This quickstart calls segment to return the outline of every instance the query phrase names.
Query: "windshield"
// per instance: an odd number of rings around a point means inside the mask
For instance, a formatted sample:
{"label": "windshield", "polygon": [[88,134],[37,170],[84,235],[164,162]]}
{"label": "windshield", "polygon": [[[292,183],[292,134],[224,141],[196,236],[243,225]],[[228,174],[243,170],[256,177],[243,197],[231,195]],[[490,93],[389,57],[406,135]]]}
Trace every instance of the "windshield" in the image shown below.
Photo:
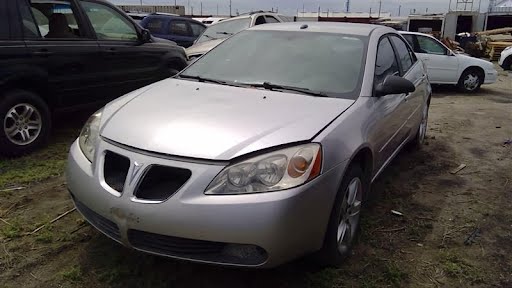
{"label": "windshield", "polygon": [[366,50],[367,37],[327,33],[284,31],[244,31],[227,40],[187,68],[180,76],[199,77],[232,83],[247,84],[260,84],[267,83],[325,93],[327,96],[354,99],[358,96],[361,84]]}
{"label": "windshield", "polygon": [[205,42],[206,41],[224,38],[230,37],[230,36],[250,27],[251,22],[251,18],[247,17],[247,18],[238,19],[220,22],[208,27],[197,41],[197,43]]}

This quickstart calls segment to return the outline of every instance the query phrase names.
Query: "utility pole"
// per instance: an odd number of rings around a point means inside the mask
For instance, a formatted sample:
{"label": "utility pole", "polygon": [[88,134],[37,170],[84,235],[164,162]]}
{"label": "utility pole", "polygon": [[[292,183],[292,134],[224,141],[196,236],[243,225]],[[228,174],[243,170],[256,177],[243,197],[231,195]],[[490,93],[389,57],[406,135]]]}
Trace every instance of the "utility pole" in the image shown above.
{"label": "utility pole", "polygon": [[140,0],[140,6],[143,6],[142,0]]}
{"label": "utility pole", "polygon": [[193,9],[194,7],[192,5],[191,10],[191,14],[193,17],[194,14]]}
{"label": "utility pole", "polygon": [[398,15],[400,18],[401,14],[401,5],[399,5],[398,11]]}
{"label": "utility pole", "polygon": [[203,4],[204,3],[200,2],[200,16],[204,15],[203,14]]}
{"label": "utility pole", "polygon": [[350,11],[350,0],[347,0],[346,3],[346,13],[349,13]]}
{"label": "utility pole", "polygon": [[219,13],[219,6],[217,3],[216,8],[216,12],[217,12],[216,14],[218,17]]}
{"label": "utility pole", "polygon": [[373,17],[372,16],[372,9],[370,6],[369,14],[369,18]]}
{"label": "utility pole", "polygon": [[232,17],[232,1],[230,0],[229,3],[229,16]]}
{"label": "utility pole", "polygon": [[190,6],[190,0],[188,0],[188,10],[189,12],[191,7]]}
{"label": "utility pole", "polygon": [[321,9],[320,5],[319,7],[318,5],[318,17],[320,17]]}
{"label": "utility pole", "polygon": [[305,5],[303,2],[303,9],[302,10],[303,16],[304,18],[305,9]]}
{"label": "utility pole", "polygon": [[379,1],[379,7],[378,14],[378,18],[380,18],[381,14],[382,1]]}

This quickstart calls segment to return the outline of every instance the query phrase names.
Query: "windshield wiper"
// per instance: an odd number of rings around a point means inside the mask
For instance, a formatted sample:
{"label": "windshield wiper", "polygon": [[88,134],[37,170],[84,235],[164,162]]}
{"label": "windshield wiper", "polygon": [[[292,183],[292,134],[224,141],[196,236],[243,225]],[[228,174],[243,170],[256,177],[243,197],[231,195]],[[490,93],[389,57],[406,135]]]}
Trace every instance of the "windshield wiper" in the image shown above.
{"label": "windshield wiper", "polygon": [[212,83],[229,86],[238,87],[247,87],[247,86],[242,84],[238,84],[233,82],[224,81],[215,79],[200,77],[202,76],[188,75],[177,75],[176,78],[193,79],[198,81],[199,82],[203,82]]}
{"label": "windshield wiper", "polygon": [[209,39],[213,40],[217,40],[218,38],[213,37],[209,35],[204,34],[201,36],[204,36],[208,38]]}
{"label": "windshield wiper", "polygon": [[232,36],[233,34],[234,36],[234,33],[226,32],[217,32],[217,34],[228,35]]}
{"label": "windshield wiper", "polygon": [[244,85],[247,85],[253,87],[262,88],[273,91],[274,90],[280,90],[291,91],[313,96],[324,97],[329,97],[326,93],[318,91],[314,91],[307,88],[303,88],[291,86],[281,85],[275,84],[268,82],[265,82],[261,83],[244,83]]}

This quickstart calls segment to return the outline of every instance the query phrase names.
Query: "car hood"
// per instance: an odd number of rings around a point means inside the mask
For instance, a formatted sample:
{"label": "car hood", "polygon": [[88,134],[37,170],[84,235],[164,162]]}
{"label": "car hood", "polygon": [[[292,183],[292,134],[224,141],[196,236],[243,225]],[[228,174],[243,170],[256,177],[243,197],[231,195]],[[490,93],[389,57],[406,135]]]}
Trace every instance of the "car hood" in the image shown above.
{"label": "car hood", "polygon": [[212,40],[199,43],[195,44],[192,46],[186,49],[187,56],[201,55],[206,53],[227,39],[214,39],[216,40]]}
{"label": "car hood", "polygon": [[168,79],[130,94],[111,103],[105,108],[100,132],[103,137],[122,144],[143,150],[178,156],[216,160],[228,160],[255,151],[284,144],[310,140],[334,119],[354,103],[354,100],[327,98],[246,88],[226,86],[173,79]]}

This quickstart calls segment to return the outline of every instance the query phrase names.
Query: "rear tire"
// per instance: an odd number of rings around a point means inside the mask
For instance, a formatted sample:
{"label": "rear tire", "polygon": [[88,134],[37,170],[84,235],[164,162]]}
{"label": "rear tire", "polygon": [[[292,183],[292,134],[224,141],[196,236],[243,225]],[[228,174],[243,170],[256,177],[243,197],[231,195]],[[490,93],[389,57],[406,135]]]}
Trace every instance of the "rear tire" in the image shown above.
{"label": "rear tire", "polygon": [[457,86],[458,86],[461,91],[468,93],[473,93],[478,91],[483,83],[485,75],[480,70],[471,68],[464,71],[460,78]]}
{"label": "rear tire", "polygon": [[369,186],[360,165],[356,163],[350,166],[346,172],[334,203],[325,235],[323,247],[314,255],[317,263],[322,266],[339,266],[351,253],[353,245],[360,231],[360,214],[364,196],[367,192],[366,190]]}
{"label": "rear tire", "polygon": [[4,94],[0,102],[0,154],[7,157],[18,156],[33,151],[46,143],[50,134],[51,126],[51,115],[48,107],[44,101],[33,92],[22,90],[13,90]]}

